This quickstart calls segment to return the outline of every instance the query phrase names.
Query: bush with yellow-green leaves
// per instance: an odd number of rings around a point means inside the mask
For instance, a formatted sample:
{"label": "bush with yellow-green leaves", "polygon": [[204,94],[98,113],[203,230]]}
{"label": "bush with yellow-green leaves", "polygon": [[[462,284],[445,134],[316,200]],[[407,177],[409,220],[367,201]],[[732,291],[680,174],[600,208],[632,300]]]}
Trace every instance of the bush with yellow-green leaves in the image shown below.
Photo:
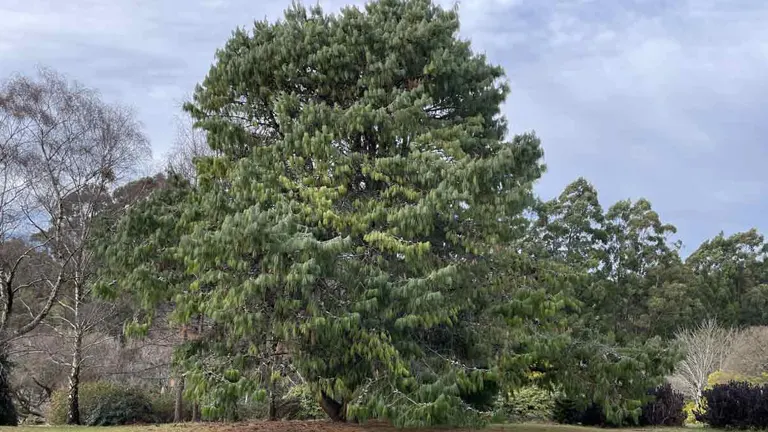
{"label": "bush with yellow-green leaves", "polygon": [[498,396],[494,418],[500,421],[517,422],[540,422],[551,421],[553,418],[553,411],[555,407],[555,397],[550,391],[535,385],[529,385],[516,390],[513,392],[503,393]]}

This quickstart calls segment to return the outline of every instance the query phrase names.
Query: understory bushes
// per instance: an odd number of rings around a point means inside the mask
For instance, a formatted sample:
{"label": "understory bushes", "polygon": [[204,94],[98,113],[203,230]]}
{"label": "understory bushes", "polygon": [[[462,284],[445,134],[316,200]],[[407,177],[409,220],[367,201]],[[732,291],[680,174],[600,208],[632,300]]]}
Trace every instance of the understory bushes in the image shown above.
{"label": "understory bushes", "polygon": [[617,426],[608,423],[601,407],[594,403],[586,403],[561,395],[555,399],[554,409],[553,411],[555,422],[565,424],[591,426]]}
{"label": "understory bushes", "polygon": [[728,384],[732,382],[747,382],[754,385],[763,385],[768,384],[768,374],[763,373],[763,374],[756,376],[734,372],[718,370],[709,375],[707,379],[707,387],[711,388],[712,387],[719,384]]}
{"label": "understory bushes", "polygon": [[697,420],[715,428],[758,429],[768,428],[768,386],[734,381],[726,384],[717,384],[703,392],[703,409],[695,414]]}
{"label": "understory bushes", "polygon": [[605,426],[610,427],[633,426],[683,426],[686,416],[684,409],[685,405],[684,397],[681,393],[674,391],[670,384],[666,384],[649,391],[650,399],[642,408],[637,419],[630,416],[626,417],[619,423],[609,421],[606,416],[602,407],[596,403],[579,401],[561,395],[555,399],[553,412],[555,421],[564,424],[578,424],[586,426]]}
{"label": "understory bushes", "polygon": [[544,422],[553,420],[555,404],[555,398],[552,392],[534,385],[530,385],[521,388],[512,393],[504,394],[499,395],[496,404],[494,417],[497,421],[512,422]]}
{"label": "understory bushes", "polygon": [[[151,395],[149,399],[152,409],[153,416],[156,423],[171,423],[174,421],[175,411],[175,396],[173,392],[168,393]],[[183,405],[183,419],[192,419],[192,404],[186,401]]]}
{"label": "understory bushes", "polygon": [[[138,389],[132,388],[125,388],[113,383],[101,381],[83,383],[80,387],[79,398],[80,415],[81,421],[84,425],[95,426],[119,425],[134,423],[153,423],[157,422],[150,399],[145,393]],[[68,397],[66,389],[54,392],[47,418],[48,423],[56,425],[65,424],[67,419]]]}
{"label": "understory bushes", "polygon": [[[84,425],[95,426],[105,426],[138,423],[170,423],[174,421],[175,397],[174,393],[158,394],[151,394],[139,388],[125,387],[106,381],[84,382],[80,388],[80,396],[79,401],[81,420]],[[304,420],[325,418],[325,414],[321,409],[314,395],[306,385],[298,385],[290,389],[277,403],[278,417],[287,420]],[[267,408],[265,401],[250,400],[238,403],[234,417],[210,418],[203,416],[203,420],[246,421],[266,418]],[[62,425],[66,423],[68,403],[66,390],[54,391],[46,419],[49,424]],[[185,400],[183,418],[188,420],[192,418],[192,404]]]}
{"label": "understory bushes", "polygon": [[[322,410],[316,396],[307,384],[299,384],[291,387],[281,396],[277,396],[275,402],[276,418],[282,420],[303,420],[326,419],[327,415]],[[269,404],[268,399],[253,399],[241,400],[229,410],[218,416],[209,416],[203,415],[203,420],[210,421],[222,421],[226,422],[239,421],[264,420],[268,418]]]}
{"label": "understory bushes", "polygon": [[[687,402],[685,409],[687,415],[686,424],[701,424],[705,423],[712,427],[745,428],[765,428],[765,426],[759,426],[763,421],[760,406],[763,402],[759,396],[761,394],[768,398],[768,374],[764,373],[760,375],[749,375],[737,372],[719,370],[709,375],[701,400],[698,404],[692,400]],[[712,406],[713,412],[708,412],[708,405]],[[750,402],[750,397],[754,403]]]}
{"label": "understory bushes", "polygon": [[683,394],[676,392],[670,384],[667,383],[649,392],[655,398],[643,406],[640,418],[640,425],[645,426],[683,426],[687,416],[685,410],[685,399]]}
{"label": "understory bushes", "polygon": [[106,393],[100,399],[95,402],[90,413],[82,418],[85,425],[92,426],[104,426],[121,425],[139,423],[153,423],[157,421],[153,408],[149,400],[144,393],[135,389],[122,389],[119,391],[114,391]]}
{"label": "understory bushes", "polygon": [[293,386],[283,398],[283,405],[281,418],[288,420],[302,420],[323,419],[327,417],[320,407],[316,397],[307,384]]}
{"label": "understory bushes", "polygon": [[[81,383],[79,395],[79,402],[81,422],[85,425],[94,426],[106,426],[137,423],[171,423],[174,419],[175,402],[173,393],[163,394],[152,394],[139,388],[121,386],[112,382],[102,381]],[[46,419],[49,424],[56,425],[65,424],[67,419],[68,397],[66,389],[54,392]],[[184,418],[191,418],[191,404],[184,403]]]}

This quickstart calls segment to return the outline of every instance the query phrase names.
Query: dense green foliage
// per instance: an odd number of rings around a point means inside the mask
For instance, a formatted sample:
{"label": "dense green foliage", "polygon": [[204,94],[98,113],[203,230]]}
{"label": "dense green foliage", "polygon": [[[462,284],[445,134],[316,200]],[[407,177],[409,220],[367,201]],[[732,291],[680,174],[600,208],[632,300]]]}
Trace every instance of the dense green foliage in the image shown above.
{"label": "dense green foliage", "polygon": [[321,410],[315,394],[309,386],[305,384],[301,384],[292,387],[283,398],[283,414],[278,417],[288,419],[302,420],[323,419],[326,417],[325,413]]}
{"label": "dense green foliage", "polygon": [[[619,202],[604,212],[599,202],[596,190],[586,180],[580,179],[568,186],[558,198],[537,204],[526,244],[538,261],[549,263],[560,283],[544,283],[548,288],[565,294],[576,301],[577,307],[564,311],[569,323],[569,338],[559,355],[543,368],[553,384],[557,384],[575,411],[590,414],[594,403],[605,418],[595,419],[596,425],[607,421],[612,424],[637,423],[641,408],[648,399],[646,392],[662,383],[660,378],[672,371],[678,354],[662,340],[672,328],[661,328],[667,312],[657,311],[659,307],[670,308],[667,301],[655,306],[653,292],[670,293],[665,285],[674,284],[683,265],[667,236],[674,228],[663,223],[645,200]],[[678,323],[683,319],[677,313],[670,321]]]}
{"label": "dense green foliage", "polygon": [[[510,353],[480,341],[479,329],[518,311],[513,318],[547,316],[554,308],[531,296],[493,309],[494,298],[516,295],[489,269],[503,265],[505,254],[491,255],[493,247],[515,239],[522,223],[521,211],[532,202],[531,184],[541,173],[539,144],[534,136],[519,136],[511,142],[502,142],[505,126],[498,111],[507,91],[501,71],[470,51],[468,44],[454,38],[459,26],[454,12],[442,10],[425,1],[385,1],[370,4],[364,12],[349,8],[336,18],[295,7],[277,24],[257,23],[252,35],[239,31],[217,55],[218,60],[188,108],[221,156],[198,162],[199,187],[176,226],[185,231],[173,253],[194,282],[175,292],[177,318],[183,322],[200,313],[216,322],[210,334],[187,347],[183,354],[191,391],[206,402],[207,410],[223,409],[245,394],[262,388],[271,398],[283,374],[280,350],[320,394],[331,417],[386,416],[401,424],[457,423],[474,419],[472,405],[466,401],[493,377],[492,356]],[[151,299],[174,285],[156,277],[165,286],[135,285]]]}
{"label": "dense green foliage", "polygon": [[664,384],[648,392],[650,397],[641,409],[639,417],[632,412],[625,412],[622,417],[610,417],[606,411],[598,403],[592,402],[585,404],[583,400],[574,400],[562,394],[555,398],[552,411],[554,419],[559,423],[589,426],[614,427],[633,426],[683,426],[687,415],[684,408],[685,402],[683,395],[673,390],[669,384]]}
{"label": "dense green foliage", "polygon": [[[197,328],[198,336],[178,346],[175,367],[185,372],[188,398],[201,402],[207,418],[234,419],[243,398],[265,404],[269,418],[278,418],[280,402],[291,398],[292,377],[307,381],[297,399],[306,413],[314,400],[332,420],[386,418],[401,426],[482,423],[501,394],[514,395],[503,403],[510,416],[520,418],[553,410],[559,421],[607,425],[638,424],[655,389],[672,370],[680,354],[667,342],[678,328],[690,326],[704,316],[723,316],[735,324],[760,324],[768,281],[767,244],[755,231],[707,242],[684,263],[671,237],[677,228],[663,222],[647,200],[621,201],[604,210],[592,185],[580,178],[549,202],[536,201],[531,188],[543,172],[541,144],[533,134],[506,137],[506,123],[499,110],[508,92],[502,72],[457,37],[458,15],[427,0],[381,0],[334,15],[294,5],[278,23],[257,22],[251,33],[239,29],[217,54],[215,63],[186,108],[205,132],[214,156],[196,159],[197,182],[193,185],[174,175],[105,233],[99,255],[104,262],[102,296],[130,295],[142,312],[128,329],[147,332],[160,306],[171,306],[173,321],[182,328]],[[556,403],[542,395],[562,394]],[[656,404],[667,405],[666,392]]]}
{"label": "dense green foliage", "polygon": [[97,401],[89,415],[85,419],[85,423],[90,426],[107,426],[120,425],[151,421],[155,421],[156,419],[152,411],[152,407],[148,399],[142,394],[138,392],[124,391],[119,393],[109,393]]}
{"label": "dense green foliage", "polygon": [[539,387],[535,385],[528,385],[515,390],[514,392],[503,395],[499,395],[496,408],[494,414],[497,421],[522,422],[544,422],[554,420],[555,396],[551,391]]}
{"label": "dense green foliage", "polygon": [[619,421],[612,421],[607,419],[603,409],[596,403],[592,402],[585,405],[583,401],[577,401],[564,396],[560,395],[555,401],[554,410],[554,418],[557,423],[573,425],[594,426],[620,426],[624,425],[625,418],[619,419]]}
{"label": "dense green foliage", "polygon": [[686,261],[694,277],[692,285],[696,288],[696,297],[701,303],[701,309],[705,314],[716,317],[725,326],[765,325],[768,321],[768,243],[763,236],[753,229],[747,232],[734,234],[728,237],[721,234],[704,243]]}

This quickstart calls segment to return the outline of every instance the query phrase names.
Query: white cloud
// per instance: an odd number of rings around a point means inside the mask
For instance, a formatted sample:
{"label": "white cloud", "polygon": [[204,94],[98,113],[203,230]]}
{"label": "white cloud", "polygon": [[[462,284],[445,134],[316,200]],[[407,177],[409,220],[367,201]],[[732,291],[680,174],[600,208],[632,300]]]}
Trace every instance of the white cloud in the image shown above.
{"label": "white cloud", "polygon": [[[762,164],[768,159],[768,147],[764,143],[764,102],[768,96],[768,3],[751,0],[684,0],[673,2],[657,0],[460,0],[461,36],[470,38],[476,50],[487,53],[491,61],[505,66],[513,92],[505,108],[514,132],[535,129],[543,140],[549,171],[539,187],[543,194],[554,195],[571,179],[584,175],[595,182],[606,204],[619,198],[647,196],[662,213],[694,227],[681,229],[702,236],[717,232],[724,218],[737,225],[762,224],[768,201],[759,191],[768,187]],[[163,154],[173,137],[173,118],[178,112],[179,101],[205,76],[216,48],[222,45],[236,26],[249,26],[254,19],[277,18],[290,4],[290,0],[199,0],[195,2],[176,0],[2,0],[0,7],[0,77],[16,71],[29,71],[37,62],[49,65],[102,90],[106,97],[135,106],[155,145],[155,154]],[[348,2],[344,0],[320,0],[326,12],[334,12]],[[690,213],[703,207],[709,212],[692,217]],[[454,0],[437,0],[449,8]]]}

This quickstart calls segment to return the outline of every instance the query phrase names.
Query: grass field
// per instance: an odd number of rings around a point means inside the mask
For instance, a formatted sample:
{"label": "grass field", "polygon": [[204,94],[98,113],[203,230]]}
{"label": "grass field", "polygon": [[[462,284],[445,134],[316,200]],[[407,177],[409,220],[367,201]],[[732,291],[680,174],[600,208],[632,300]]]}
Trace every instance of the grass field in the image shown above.
{"label": "grass field", "polygon": [[[19,432],[385,432],[394,431],[394,429],[380,424],[358,425],[341,425],[323,421],[309,422],[292,422],[267,422],[232,424],[196,424],[174,425],[159,425],[108,427],[26,426],[15,428],[0,428],[0,430]],[[534,424],[491,426],[483,431],[500,432],[608,432],[612,430],[573,426]],[[663,432],[691,432],[689,428],[665,428]],[[650,429],[621,429],[625,432],[638,431],[646,431]]]}

